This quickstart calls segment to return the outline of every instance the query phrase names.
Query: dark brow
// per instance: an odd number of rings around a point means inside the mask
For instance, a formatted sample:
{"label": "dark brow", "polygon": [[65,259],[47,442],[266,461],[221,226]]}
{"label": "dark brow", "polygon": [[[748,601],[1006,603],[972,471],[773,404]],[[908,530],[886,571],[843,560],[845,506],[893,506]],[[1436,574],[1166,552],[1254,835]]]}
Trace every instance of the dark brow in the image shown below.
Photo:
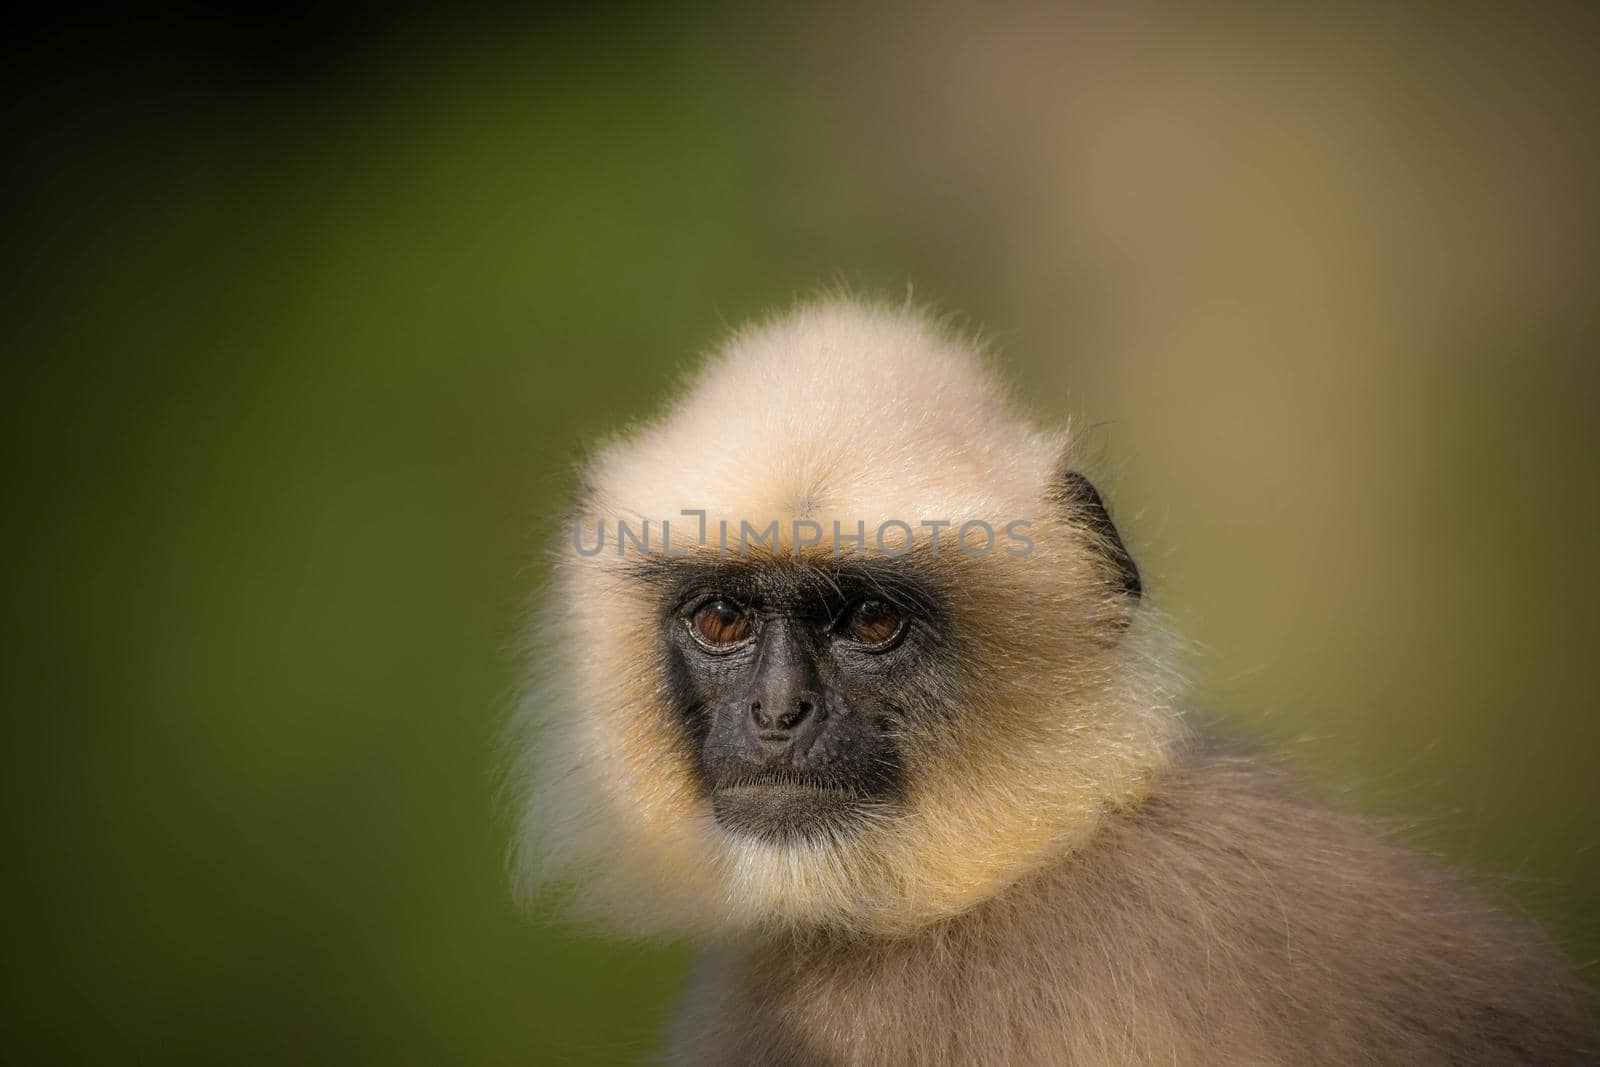
{"label": "dark brow", "polygon": [[931,619],[944,615],[945,589],[946,579],[913,557],[880,557],[723,558],[647,556],[630,560],[625,567],[629,578],[657,588],[665,600],[677,604],[698,595],[719,593],[748,602],[816,597],[822,605],[847,603],[874,596]]}

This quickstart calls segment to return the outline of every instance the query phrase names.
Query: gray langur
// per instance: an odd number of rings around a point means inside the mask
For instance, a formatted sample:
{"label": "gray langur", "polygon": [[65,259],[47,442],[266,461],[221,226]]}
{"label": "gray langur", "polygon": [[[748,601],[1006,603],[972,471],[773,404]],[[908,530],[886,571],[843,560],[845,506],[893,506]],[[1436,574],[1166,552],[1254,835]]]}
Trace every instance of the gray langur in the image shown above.
{"label": "gray langur", "polygon": [[1388,841],[1359,819],[1306,801],[1271,762],[1190,726],[1173,644],[1145,599],[1139,572],[1065,433],[1031,426],[975,348],[914,310],[838,299],[814,303],[734,335],[663,417],[601,446],[583,467],[582,486],[529,634],[532,677],[512,736],[520,822],[512,863],[523,894],[558,885],[573,915],[625,936],[692,938],[702,950],[669,1038],[668,1059],[681,1064],[1471,1064],[1592,1062],[1599,1050],[1588,990],[1535,925],[1500,909],[1445,869]]}

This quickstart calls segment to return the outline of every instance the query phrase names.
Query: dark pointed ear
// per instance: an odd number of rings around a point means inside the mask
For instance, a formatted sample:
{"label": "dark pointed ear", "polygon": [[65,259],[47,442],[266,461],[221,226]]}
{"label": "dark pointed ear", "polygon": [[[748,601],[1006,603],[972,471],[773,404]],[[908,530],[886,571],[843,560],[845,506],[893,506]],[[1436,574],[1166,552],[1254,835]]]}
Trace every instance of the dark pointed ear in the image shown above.
{"label": "dark pointed ear", "polygon": [[1112,520],[1098,491],[1084,475],[1074,470],[1063,470],[1056,475],[1051,490],[1051,496],[1065,519],[1090,531],[1096,546],[1105,559],[1119,589],[1132,600],[1141,599],[1143,590],[1139,571]]}

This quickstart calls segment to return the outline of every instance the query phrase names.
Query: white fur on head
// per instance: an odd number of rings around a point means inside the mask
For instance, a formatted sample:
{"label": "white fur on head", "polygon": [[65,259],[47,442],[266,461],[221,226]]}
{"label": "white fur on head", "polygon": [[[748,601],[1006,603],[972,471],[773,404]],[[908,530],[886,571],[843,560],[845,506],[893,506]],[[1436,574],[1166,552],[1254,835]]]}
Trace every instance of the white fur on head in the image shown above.
{"label": "white fur on head", "polygon": [[[950,521],[937,562],[957,591],[949,623],[968,663],[950,687],[961,695],[946,724],[907,735],[905,799],[867,827],[838,838],[782,845],[727,833],[715,822],[666,692],[657,591],[635,579],[612,541],[596,556],[581,556],[564,529],[549,590],[530,633],[534,682],[521,703],[514,737],[522,810],[512,863],[525,894],[550,881],[570,886],[573,911],[630,933],[723,933],[765,928],[825,926],[892,936],[962,912],[1087,840],[1104,812],[1137,801],[1168,756],[1174,681],[1146,609],[1114,640],[1105,626],[1129,607],[1107,579],[1102,545],[1051,497],[1051,480],[1068,460],[1068,438],[1029,426],[977,349],[915,310],[834,300],[807,306],[734,335],[662,418],[599,449],[584,471],[583,530],[649,521],[655,551],[668,518],[674,552],[715,553],[719,522],[779,525],[779,555],[793,549],[793,519],[814,521],[829,537],[812,551],[826,556],[836,520],[845,532],[870,531],[892,518],[913,526],[915,552],[930,548],[924,520]],[[976,559],[950,549],[952,532],[975,518],[998,530],[1021,519],[1035,547],[1023,557],[996,550]],[[705,510],[712,544],[699,544],[699,524],[682,510]]]}

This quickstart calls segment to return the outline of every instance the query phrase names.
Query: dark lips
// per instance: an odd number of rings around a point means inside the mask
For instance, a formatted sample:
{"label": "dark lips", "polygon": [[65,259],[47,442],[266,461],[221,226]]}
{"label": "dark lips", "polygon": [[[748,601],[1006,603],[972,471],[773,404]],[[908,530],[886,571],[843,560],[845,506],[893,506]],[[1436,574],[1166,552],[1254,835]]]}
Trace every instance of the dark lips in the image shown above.
{"label": "dark lips", "polygon": [[737,784],[715,790],[713,794],[713,811],[718,823],[726,830],[781,842],[808,837],[847,827],[861,813],[862,801],[855,793],[841,789],[790,782],[759,782]]}

